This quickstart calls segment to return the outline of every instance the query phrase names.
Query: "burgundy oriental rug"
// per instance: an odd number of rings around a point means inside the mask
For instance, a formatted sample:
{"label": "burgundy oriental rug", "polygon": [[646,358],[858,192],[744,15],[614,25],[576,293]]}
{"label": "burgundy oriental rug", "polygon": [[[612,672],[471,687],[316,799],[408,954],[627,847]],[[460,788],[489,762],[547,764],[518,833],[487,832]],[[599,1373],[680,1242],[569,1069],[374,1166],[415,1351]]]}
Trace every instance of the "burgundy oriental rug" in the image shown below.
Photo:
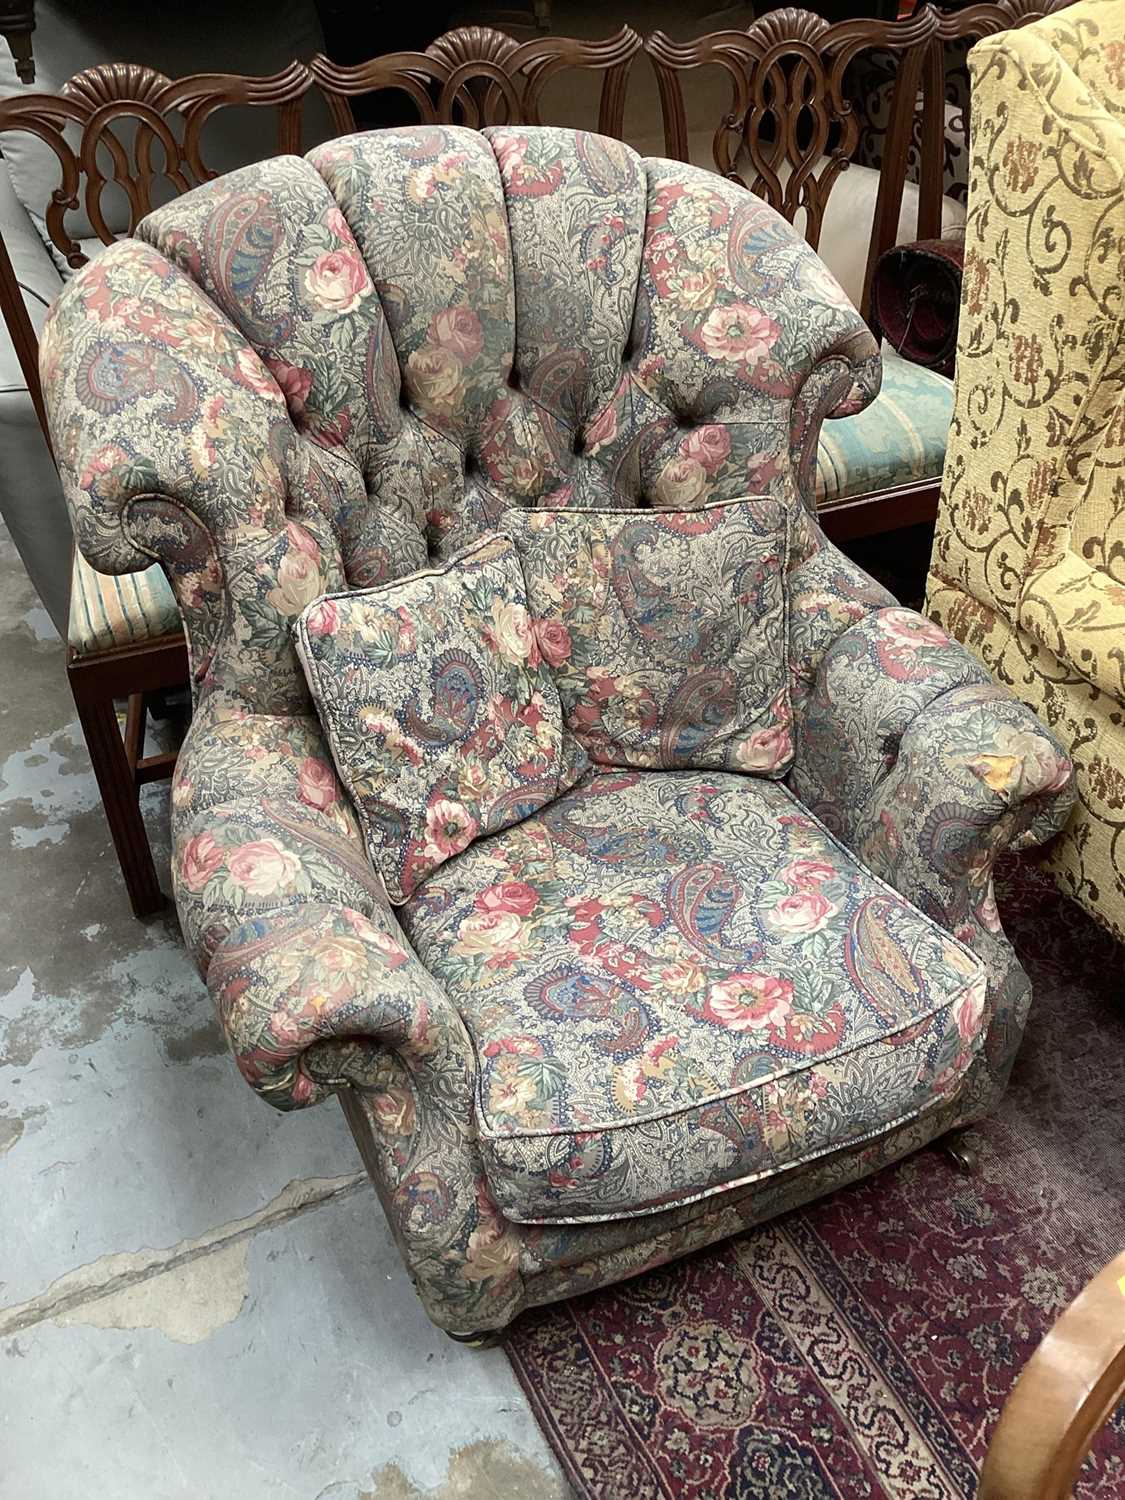
{"label": "burgundy oriental rug", "polygon": [[[1125,1243],[1125,953],[1030,865],[1012,860],[998,883],[1001,914],[1035,986],[1031,1018],[1009,1091],[999,1111],[970,1135],[980,1158],[975,1175],[962,1176],[934,1149],[761,1228],[625,1284],[528,1314],[516,1324],[507,1352],[545,1433],[577,1494],[592,1500],[952,1500],[975,1496],[979,1469],[1000,1408],[1022,1365],[1065,1304]],[[1083,1500],[1125,1496],[1125,1414],[1119,1413],[1085,1468],[1077,1494]]]}

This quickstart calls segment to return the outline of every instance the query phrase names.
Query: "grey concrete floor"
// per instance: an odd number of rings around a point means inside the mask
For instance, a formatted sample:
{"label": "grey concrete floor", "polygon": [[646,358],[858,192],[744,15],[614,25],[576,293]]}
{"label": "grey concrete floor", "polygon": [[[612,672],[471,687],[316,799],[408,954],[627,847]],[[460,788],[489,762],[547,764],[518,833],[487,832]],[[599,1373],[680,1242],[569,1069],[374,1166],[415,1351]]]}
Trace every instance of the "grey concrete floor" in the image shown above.
{"label": "grey concrete floor", "polygon": [[[420,1308],[336,1105],[281,1117],[252,1096],[227,1057],[204,990],[187,958],[173,914],[141,924],[130,915],[66,684],[62,650],[4,534],[0,532],[0,1500],[229,1500],[418,1500],[562,1500],[568,1492],[501,1351],[460,1349],[431,1326]],[[167,862],[166,788],[151,788],[145,806],[160,861]]]}

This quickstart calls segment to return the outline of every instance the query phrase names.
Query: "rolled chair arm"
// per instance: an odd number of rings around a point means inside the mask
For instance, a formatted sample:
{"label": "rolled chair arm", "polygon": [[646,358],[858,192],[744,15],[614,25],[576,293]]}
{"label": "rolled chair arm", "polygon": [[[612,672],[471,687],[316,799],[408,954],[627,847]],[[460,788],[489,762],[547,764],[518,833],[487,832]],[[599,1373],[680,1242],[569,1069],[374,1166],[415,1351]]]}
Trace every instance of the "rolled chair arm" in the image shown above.
{"label": "rolled chair arm", "polygon": [[799,726],[798,757],[792,776],[795,791],[877,873],[949,929],[969,937],[977,920],[991,933],[997,930],[990,875],[1000,850],[1043,842],[1062,828],[1074,802],[1072,766],[1061,746],[1028,708],[990,679],[978,662],[934,624],[911,610],[877,609],[838,636],[822,659]]}
{"label": "rolled chair arm", "polygon": [[978,1500],[1063,1500],[1072,1493],[1083,1461],[1097,1435],[1125,1395],[1125,1253],[1121,1253],[1093,1279],[1063,1313],[1029,1360],[1007,1401],[989,1447],[982,1474]]}
{"label": "rolled chair arm", "polygon": [[252,1088],[280,1110],[311,1106],[343,1086],[384,1091],[405,1068],[415,1086],[448,1100],[457,1097],[470,1112],[476,1068],[472,1046],[458,1012],[408,947],[389,912],[368,916],[347,907],[305,903],[286,914],[251,920],[231,933],[214,954],[208,972],[208,986],[239,1069]]}

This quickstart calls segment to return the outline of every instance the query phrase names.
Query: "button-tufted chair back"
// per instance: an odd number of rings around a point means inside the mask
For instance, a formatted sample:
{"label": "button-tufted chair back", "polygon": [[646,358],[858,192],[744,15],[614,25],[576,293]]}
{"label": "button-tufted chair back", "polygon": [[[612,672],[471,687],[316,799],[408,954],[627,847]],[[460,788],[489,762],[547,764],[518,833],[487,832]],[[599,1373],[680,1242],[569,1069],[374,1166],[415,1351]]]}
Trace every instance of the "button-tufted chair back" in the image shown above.
{"label": "button-tufted chair back", "polygon": [[771,209],[736,185],[681,163],[641,159],[620,141],[558,129],[417,128],[357,135],[238,171],[178,198],[140,223],[137,238],[112,245],[63,291],[45,331],[41,356],[51,427],[80,546],[96,568],[121,573],[164,562],[186,618],[197,690],[224,693],[252,712],[303,712],[308,699],[288,638],[291,618],[321,591],[364,587],[449,555],[512,506],[680,507],[757,492],[808,494],[820,419],[861,409],[878,390],[878,350],[858,315],[802,238]]}

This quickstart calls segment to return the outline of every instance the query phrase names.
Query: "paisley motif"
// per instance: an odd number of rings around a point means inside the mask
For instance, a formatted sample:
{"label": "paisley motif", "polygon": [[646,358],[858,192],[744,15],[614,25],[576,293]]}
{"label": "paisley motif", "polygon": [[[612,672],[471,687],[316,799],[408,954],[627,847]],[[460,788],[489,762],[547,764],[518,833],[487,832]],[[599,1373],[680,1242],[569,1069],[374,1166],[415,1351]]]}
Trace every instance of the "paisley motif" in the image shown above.
{"label": "paisley motif", "polygon": [[575,133],[575,151],[587,181],[599,196],[611,198],[630,193],[636,186],[638,174],[637,159],[632,152],[606,137],[591,132],[582,131]]}
{"label": "paisley motif", "polygon": [[605,978],[595,977],[585,970],[565,965],[531,982],[524,991],[526,1001],[548,1017],[601,1020],[613,1014],[624,1013],[628,1008],[631,997],[623,987]]}
{"label": "paisley motif", "polygon": [[381,874],[390,900],[400,905],[439,864],[460,854],[476,839],[522,819],[576,781],[587,765],[582,751],[564,739],[558,695],[546,663],[529,659],[526,596],[518,558],[509,540],[493,533],[468,546],[454,562],[360,592],[331,593],[305,606],[296,627],[297,648],[321,721],[327,725],[335,761],[355,805],[371,861]]}
{"label": "paisley motif", "polygon": [[674,659],[690,661],[697,659],[704,649],[701,618],[688,601],[670,594],[666,585],[647,576],[640,559],[642,548],[658,543],[660,530],[653,521],[629,522],[618,531],[612,554],[611,583],[631,628],[648,642],[661,642],[661,651]]}
{"label": "paisley motif", "polygon": [[[588,377],[589,363],[587,354],[579,348],[568,347],[548,354],[536,361],[532,373],[527,379],[527,391],[545,405],[569,412],[573,411],[576,394],[585,388]],[[560,452],[562,429],[560,424],[548,422],[548,430],[560,436]]]}
{"label": "paisley motif", "polygon": [[889,921],[899,905],[892,898],[880,895],[867,898],[854,913],[846,941],[845,951],[848,968],[854,980],[857,994],[884,1020],[901,1014],[904,1005],[916,1005],[928,990],[925,978],[913,964],[903,947],[890,930]]}
{"label": "paisley motif", "polygon": [[504,827],[525,817],[551,801],[556,794],[558,777],[553,774],[545,778],[529,779],[519,786],[502,793],[495,798],[489,811],[488,824],[490,828]]}
{"label": "paisley motif", "polygon": [[755,961],[755,951],[744,946],[728,946],[724,941],[724,934],[743,896],[741,885],[730,868],[716,862],[703,862],[689,865],[670,879],[664,887],[664,903],[674,925],[691,944],[710,959],[736,964]]}
{"label": "paisley motif", "polygon": [[964,879],[971,864],[979,853],[982,836],[992,819],[986,815],[985,810],[957,802],[941,802],[926,815],[921,832],[923,851],[936,870],[949,879],[957,880]]}
{"label": "paisley motif", "polygon": [[404,1178],[395,1193],[395,1207],[402,1220],[416,1234],[435,1228],[445,1221],[452,1206],[452,1195],[448,1184],[433,1171],[414,1171]]}
{"label": "paisley motif", "polygon": [[106,417],[119,413],[139,399],[160,394],[172,397],[170,403],[162,403],[156,413],[157,419],[166,426],[175,426],[194,418],[199,406],[198,395],[184,365],[151,345],[139,343],[102,343],[91,347],[80,359],[75,374],[75,391],[82,404]]}
{"label": "paisley motif", "polygon": [[622,830],[609,825],[599,826],[572,821],[564,814],[555,814],[552,808],[549,826],[553,837],[561,846],[577,849],[606,866],[628,864],[640,859],[656,867],[673,865],[682,861],[693,842],[687,830],[672,829]]}
{"label": "paisley motif", "polygon": [[404,813],[399,809],[376,797],[368,797],[365,801],[365,809],[373,835],[389,848],[402,844],[409,836],[409,823]]}
{"label": "paisley motif", "polygon": [[264,311],[255,304],[259,287],[285,237],[284,225],[273,196],[267,193],[247,192],[234,195],[222,202],[206,222],[201,244],[204,258],[222,293],[254,319],[243,323],[247,333],[256,344],[273,345],[289,336],[294,318],[288,310]]}
{"label": "paisley motif", "polygon": [[412,737],[431,749],[446,747],[463,740],[476,723],[484,687],[480,665],[468,652],[455,648],[441,653],[435,659],[430,672],[430,712],[428,718],[424,717],[416,694],[406,705],[404,711],[404,727]]}
{"label": "paisley motif", "polygon": [[701,1110],[699,1118],[700,1129],[712,1132],[725,1138],[735,1151],[756,1153],[763,1149],[765,1136],[761,1116],[752,1094],[745,1092],[717,1102]]}
{"label": "paisley motif", "polygon": [[737,706],[737,681],[731,671],[721,668],[714,668],[689,677],[673,696],[665,712],[660,732],[660,751],[662,763],[666,765],[695,764],[697,756],[734,716]]}

